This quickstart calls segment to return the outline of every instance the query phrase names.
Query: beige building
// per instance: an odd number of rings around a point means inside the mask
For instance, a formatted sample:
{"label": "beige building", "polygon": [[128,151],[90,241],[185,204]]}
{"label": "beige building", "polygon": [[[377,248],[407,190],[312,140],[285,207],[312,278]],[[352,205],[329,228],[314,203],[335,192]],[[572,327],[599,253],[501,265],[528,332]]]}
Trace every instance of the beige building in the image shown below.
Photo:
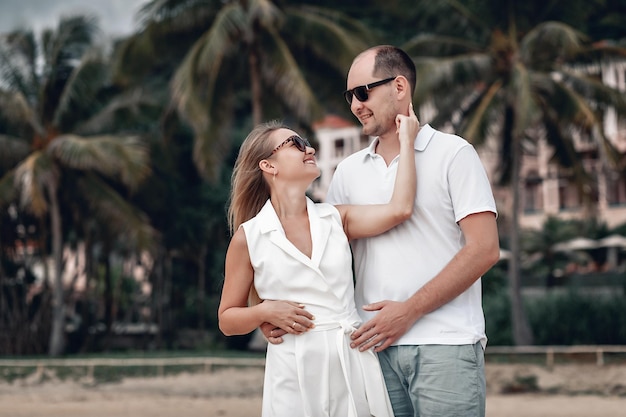
{"label": "beige building", "polygon": [[[526,150],[522,165],[522,192],[521,196],[522,212],[520,220],[522,227],[539,228],[548,216],[558,216],[565,219],[580,218],[586,215],[595,216],[610,228],[626,223],[626,178],[617,171],[609,168],[603,161],[605,157],[601,149],[592,142],[576,134],[573,138],[578,155],[582,159],[587,171],[592,174],[592,184],[589,193],[592,204],[592,211],[587,214],[582,195],[577,188],[572,173],[551,161],[554,152],[544,139],[539,140],[535,146]],[[581,69],[595,75],[607,85],[626,91],[626,62],[610,62]],[[622,155],[626,154],[626,120],[618,120],[614,110],[610,109],[605,115],[603,129],[614,147]],[[538,137],[542,136],[540,131]]]}
{"label": "beige building", "polygon": [[310,191],[312,197],[318,201],[324,201],[333,174],[339,162],[353,153],[368,146],[371,138],[362,134],[360,126],[350,121],[346,120],[334,115],[327,115],[324,119],[314,125],[315,134],[318,145],[316,152],[317,161],[321,171],[321,175],[312,185]]}

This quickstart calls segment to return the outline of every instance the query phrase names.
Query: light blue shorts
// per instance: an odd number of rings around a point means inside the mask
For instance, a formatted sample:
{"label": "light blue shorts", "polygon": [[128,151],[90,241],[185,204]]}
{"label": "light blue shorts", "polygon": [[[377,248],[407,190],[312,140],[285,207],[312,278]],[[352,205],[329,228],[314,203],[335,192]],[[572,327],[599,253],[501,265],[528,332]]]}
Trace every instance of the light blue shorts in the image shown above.
{"label": "light blue shorts", "polygon": [[479,342],[474,345],[446,345],[392,346],[378,353],[395,417],[485,417],[486,382],[485,377],[483,348]]}

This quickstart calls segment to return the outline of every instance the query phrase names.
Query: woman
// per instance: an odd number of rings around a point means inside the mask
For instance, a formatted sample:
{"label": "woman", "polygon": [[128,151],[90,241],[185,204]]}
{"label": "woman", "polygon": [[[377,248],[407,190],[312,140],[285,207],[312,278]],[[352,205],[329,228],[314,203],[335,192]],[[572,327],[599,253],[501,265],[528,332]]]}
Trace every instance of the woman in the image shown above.
{"label": "woman", "polygon": [[[372,350],[360,352],[349,347],[349,336],[361,323],[354,304],[353,292],[352,261],[349,240],[383,233],[411,216],[414,204],[416,184],[413,143],[419,129],[419,124],[411,106],[406,115],[396,115],[401,147],[394,191],[389,204],[360,206],[316,204],[306,197],[306,190],[320,174],[315,158],[315,150],[292,130],[273,122],[255,127],[243,143],[233,171],[229,220],[233,236],[226,255],[225,278],[218,314],[220,330],[226,335],[247,334],[266,321],[288,332],[281,344],[269,345],[267,350],[262,415],[268,417],[326,416],[345,417],[393,415],[376,355]],[[255,288],[263,302],[249,306],[248,297]]]}

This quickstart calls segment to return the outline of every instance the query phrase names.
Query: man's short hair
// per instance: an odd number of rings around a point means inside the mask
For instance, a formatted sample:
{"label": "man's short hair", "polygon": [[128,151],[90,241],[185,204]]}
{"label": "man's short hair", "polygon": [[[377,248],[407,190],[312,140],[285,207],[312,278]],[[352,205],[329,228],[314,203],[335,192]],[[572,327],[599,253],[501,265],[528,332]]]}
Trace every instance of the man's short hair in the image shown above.
{"label": "man's short hair", "polygon": [[376,52],[373,75],[385,78],[400,75],[404,76],[409,81],[412,96],[414,93],[416,82],[416,71],[415,64],[407,53],[401,49],[391,45],[382,45],[373,48]]}

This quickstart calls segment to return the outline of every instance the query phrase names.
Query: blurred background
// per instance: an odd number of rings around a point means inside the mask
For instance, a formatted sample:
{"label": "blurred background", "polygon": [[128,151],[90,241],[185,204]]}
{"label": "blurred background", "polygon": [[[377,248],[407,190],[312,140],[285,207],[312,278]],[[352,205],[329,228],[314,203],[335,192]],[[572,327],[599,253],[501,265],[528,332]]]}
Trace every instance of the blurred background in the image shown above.
{"label": "blurred background", "polygon": [[209,352],[251,352],[262,348],[252,335],[226,338],[217,329],[217,309],[223,277],[224,255],[230,238],[225,213],[232,169],[240,144],[255,123],[279,118],[309,137],[317,148],[322,175],[310,189],[311,197],[322,202],[335,166],[341,159],[369,143],[342,97],[347,71],[354,56],[365,48],[381,43],[398,45],[411,54],[419,73],[414,100],[420,121],[462,136],[475,145],[489,174],[498,203],[502,259],[482,280],[489,347],[534,346],[626,345],[626,0],[523,1],[503,0],[433,1],[410,0],[360,1],[163,0],[143,1],[0,0],[0,355],[4,358],[122,354],[135,356],[163,352],[191,355]]}

